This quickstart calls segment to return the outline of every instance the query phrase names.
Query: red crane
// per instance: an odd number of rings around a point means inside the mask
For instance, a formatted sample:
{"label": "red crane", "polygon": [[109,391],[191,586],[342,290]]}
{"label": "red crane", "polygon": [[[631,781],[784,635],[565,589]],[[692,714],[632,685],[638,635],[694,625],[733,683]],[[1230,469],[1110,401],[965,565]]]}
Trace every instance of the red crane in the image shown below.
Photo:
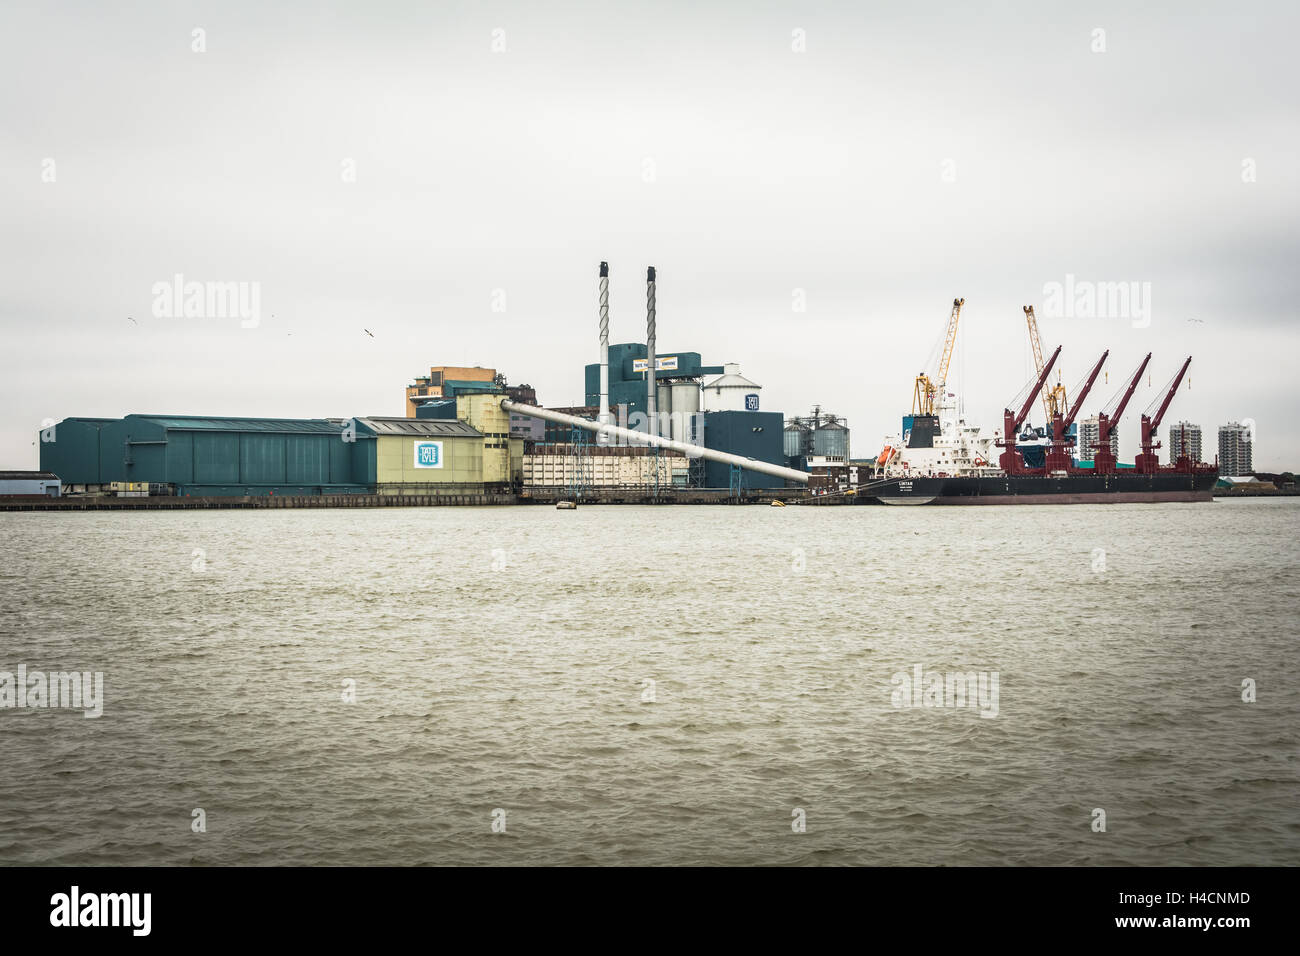
{"label": "red crane", "polygon": [[1072,464],[1066,433],[1078,414],[1109,354],[1107,349],[1094,366],[1081,390],[1077,390],[1068,411],[1060,407],[1052,422],[1052,443],[1046,454],[1045,469],[1049,474],[1055,471],[1070,471]]}
{"label": "red crane", "polygon": [[1116,458],[1111,449],[1111,437],[1131,398],[1141,377],[1149,362],[1152,353],[1147,353],[1129,381],[1115,410],[1109,414],[1104,411],[1098,414],[1099,431],[1098,446],[1094,453],[1094,474],[1114,474],[1116,470]]}
{"label": "red crane", "polygon": [[1159,470],[1158,461],[1155,451],[1161,444],[1155,440],[1156,432],[1192,360],[1189,355],[1174,378],[1163,401],[1153,417],[1145,413],[1141,416],[1141,443],[1142,451],[1135,459],[1135,470],[1140,473],[1153,474]]}
{"label": "red crane", "polygon": [[1003,472],[1009,475],[1026,473],[1023,458],[1016,448],[1016,437],[1019,429],[1047,379],[1061,351],[1059,345],[1039,374],[1035,384],[1030,390],[1018,412],[1014,414],[1009,408],[1004,409],[1004,437],[997,443],[1005,449],[998,460]]}

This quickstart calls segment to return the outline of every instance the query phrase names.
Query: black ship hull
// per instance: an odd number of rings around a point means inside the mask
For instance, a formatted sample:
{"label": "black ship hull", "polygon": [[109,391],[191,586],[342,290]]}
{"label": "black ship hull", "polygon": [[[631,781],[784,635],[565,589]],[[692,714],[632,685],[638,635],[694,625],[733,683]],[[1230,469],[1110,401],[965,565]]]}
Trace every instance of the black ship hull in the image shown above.
{"label": "black ship hull", "polygon": [[857,491],[857,502],[864,504],[969,504],[973,505],[1189,502],[1212,500],[1217,472],[1141,474],[1130,472],[1117,474],[1048,476],[1036,475],[976,477],[919,477],[878,480]]}

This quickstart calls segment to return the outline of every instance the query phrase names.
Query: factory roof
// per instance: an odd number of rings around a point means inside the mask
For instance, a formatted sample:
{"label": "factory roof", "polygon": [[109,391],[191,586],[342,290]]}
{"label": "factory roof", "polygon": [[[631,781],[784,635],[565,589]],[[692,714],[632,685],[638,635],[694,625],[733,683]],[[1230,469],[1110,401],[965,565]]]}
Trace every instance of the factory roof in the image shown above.
{"label": "factory roof", "polygon": [[0,480],[14,481],[15,480],[58,480],[58,476],[53,473],[45,471],[0,471]]}
{"label": "factory roof", "polygon": [[326,419],[295,419],[160,415],[146,414],[134,414],[126,417],[146,420],[168,429],[182,431],[246,431],[338,434],[339,425]]}
{"label": "factory roof", "polygon": [[727,373],[714,380],[705,383],[704,388],[735,387],[753,388],[757,389],[762,387],[736,373]]}
{"label": "factory roof", "polygon": [[453,420],[425,419],[413,419],[401,417],[364,417],[356,420],[376,435],[396,435],[442,437],[458,437],[481,438],[483,434],[464,422]]}

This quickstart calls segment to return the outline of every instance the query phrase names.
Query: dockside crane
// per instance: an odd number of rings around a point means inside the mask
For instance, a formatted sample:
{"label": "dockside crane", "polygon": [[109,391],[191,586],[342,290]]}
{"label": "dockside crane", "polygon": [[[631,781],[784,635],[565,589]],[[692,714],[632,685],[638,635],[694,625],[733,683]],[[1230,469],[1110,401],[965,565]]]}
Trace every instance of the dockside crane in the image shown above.
{"label": "dockside crane", "polygon": [[1058,346],[1042,370],[1017,413],[1013,413],[1010,408],[1004,409],[1004,434],[997,444],[1005,449],[998,460],[1003,472],[1009,475],[1024,474],[1027,470],[1022,457],[1016,448],[1016,438],[1020,427],[1044,385],[1061,351],[1062,347]]}
{"label": "dockside crane", "polygon": [[[1043,389],[1042,398],[1045,414],[1045,422],[1050,426],[1058,414],[1063,415],[1067,412],[1067,396],[1065,386],[1060,383],[1058,370],[1058,382],[1053,387]],[[1041,344],[1033,306],[1027,305],[1022,308],[1026,319],[1031,347],[1033,351],[1036,371],[1041,374],[1044,366]]]}
{"label": "dockside crane", "polygon": [[934,378],[926,372],[919,373],[915,380],[912,410],[913,415],[935,415],[935,396],[946,387],[946,378],[954,349],[961,308],[964,304],[964,298],[955,298],[948,321],[941,355]]}
{"label": "dockside crane", "polygon": [[1141,417],[1141,453],[1135,457],[1135,471],[1146,474],[1155,474],[1159,469],[1158,460],[1155,452],[1161,445],[1155,438],[1157,430],[1192,360],[1190,355],[1175,376],[1164,398],[1154,416],[1149,415],[1150,408]]}
{"label": "dockside crane", "polygon": [[1148,352],[1121,392],[1122,397],[1112,412],[1103,411],[1098,414],[1098,446],[1093,454],[1094,474],[1115,474],[1117,465],[1115,456],[1111,449],[1111,437],[1131,398],[1153,354]]}
{"label": "dockside crane", "polygon": [[1069,471],[1073,466],[1066,437],[1066,433],[1075,420],[1095,381],[1109,355],[1109,350],[1106,350],[1092,369],[1083,386],[1076,395],[1072,410],[1063,413],[1059,412],[1051,421],[1052,429],[1052,443],[1046,454],[1045,462],[1046,470],[1049,474],[1055,471]]}

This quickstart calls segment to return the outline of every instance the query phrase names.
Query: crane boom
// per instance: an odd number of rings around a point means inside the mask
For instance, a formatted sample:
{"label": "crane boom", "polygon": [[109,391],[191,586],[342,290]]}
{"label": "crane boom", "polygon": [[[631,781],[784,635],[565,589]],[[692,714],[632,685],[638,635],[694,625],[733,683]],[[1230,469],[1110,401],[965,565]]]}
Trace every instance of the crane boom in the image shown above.
{"label": "crane boom", "polygon": [[[1033,305],[1027,305],[1023,307],[1028,329],[1030,342],[1033,353],[1036,371],[1041,374],[1044,364],[1040,342]],[[1048,421],[1052,420],[1052,412],[1050,400],[1047,394],[1042,394],[1044,409]]]}
{"label": "crane boom", "polygon": [[1070,471],[1072,463],[1067,436],[1067,432],[1081,408],[1109,354],[1107,349],[1094,366],[1076,398],[1070,411],[1058,415],[1051,421],[1052,435],[1052,444],[1045,457],[1045,470],[1050,474]]}
{"label": "crane boom", "polygon": [[1075,398],[1072,409],[1064,416],[1062,430],[1067,430],[1074,421],[1109,354],[1109,350],[1106,350],[1096,364],[1087,379],[1086,383]]}
{"label": "crane boom", "polygon": [[956,337],[961,309],[964,304],[964,298],[954,298],[953,304],[947,327],[944,347],[939,365],[936,381],[939,388],[946,387],[946,379],[955,346]]}
{"label": "crane boom", "polygon": [[[1117,425],[1135,391],[1136,387],[1153,354],[1148,352],[1134,373],[1121,400],[1112,414],[1108,416],[1104,414],[1099,416],[1099,420],[1104,420],[1107,426],[1107,431]],[[1108,440],[1108,434],[1101,436],[1103,444]]]}
{"label": "crane boom", "polygon": [[939,391],[946,387],[946,378],[955,346],[956,336],[961,308],[964,304],[964,298],[955,298],[945,332],[944,343],[936,373],[933,378],[925,371],[918,374],[915,381],[912,410],[913,414],[934,415],[935,398]]}
{"label": "crane boom", "polygon": [[[1065,415],[1067,403],[1065,386],[1058,384],[1049,388],[1043,388],[1042,398],[1047,424],[1053,422],[1058,414]],[[1034,356],[1036,372],[1042,373],[1044,366],[1041,344],[1033,306],[1027,305],[1022,308],[1026,318],[1030,342]]]}
{"label": "crane boom", "polygon": [[[1018,430],[1028,413],[1030,407],[1043,387],[1061,351],[1061,346],[1058,346],[1044,368],[1040,371],[1035,385],[1027,396],[1018,413],[1011,419],[1013,430]],[[1011,414],[1008,408],[1007,415]]]}
{"label": "crane boom", "polygon": [[1083,449],[1084,454],[1093,451],[1094,469],[1095,474],[1115,474],[1117,466],[1116,456],[1111,447],[1112,435],[1149,363],[1152,353],[1148,353],[1131,376],[1114,411],[1109,414],[1104,410],[1098,414],[1098,443],[1095,450]]}
{"label": "crane boom", "polygon": [[1007,475],[1021,474],[1025,472],[1023,457],[1016,447],[1017,432],[1047,379],[1061,351],[1059,345],[1044,367],[1039,373],[1035,383],[1026,396],[1018,412],[1014,414],[1009,407],[1004,409],[1003,436],[997,443],[1005,449],[999,459],[1000,466]]}
{"label": "crane boom", "polygon": [[1169,406],[1192,360],[1190,355],[1181,367],[1157,412],[1150,420],[1150,427],[1153,432],[1158,429]]}
{"label": "crane boom", "polygon": [[1156,450],[1160,445],[1156,438],[1156,432],[1192,360],[1190,355],[1176,374],[1155,415],[1143,414],[1140,419],[1141,438],[1141,452],[1135,457],[1135,468],[1139,473],[1154,474],[1159,468]]}

